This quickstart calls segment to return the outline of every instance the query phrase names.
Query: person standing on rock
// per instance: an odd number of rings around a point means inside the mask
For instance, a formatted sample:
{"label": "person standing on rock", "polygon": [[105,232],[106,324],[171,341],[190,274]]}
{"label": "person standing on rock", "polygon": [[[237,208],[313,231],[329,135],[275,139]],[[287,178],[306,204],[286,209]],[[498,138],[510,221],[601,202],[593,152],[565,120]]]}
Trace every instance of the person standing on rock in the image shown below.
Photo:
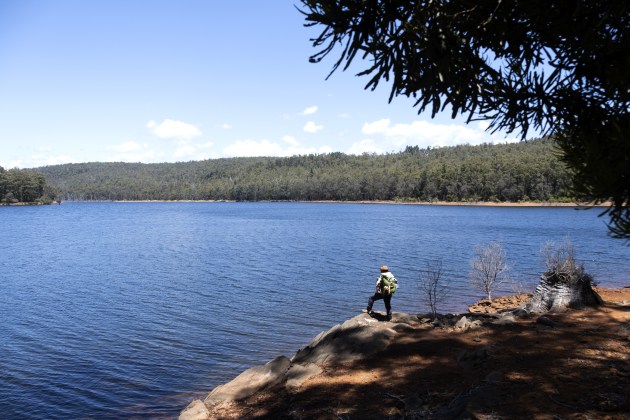
{"label": "person standing on rock", "polygon": [[367,308],[367,313],[372,315],[372,308],[375,301],[378,300],[383,299],[387,313],[387,319],[391,321],[391,298],[397,287],[397,281],[393,274],[389,270],[388,266],[384,265],[380,267],[380,274],[376,282],[376,290],[373,296],[369,297]]}

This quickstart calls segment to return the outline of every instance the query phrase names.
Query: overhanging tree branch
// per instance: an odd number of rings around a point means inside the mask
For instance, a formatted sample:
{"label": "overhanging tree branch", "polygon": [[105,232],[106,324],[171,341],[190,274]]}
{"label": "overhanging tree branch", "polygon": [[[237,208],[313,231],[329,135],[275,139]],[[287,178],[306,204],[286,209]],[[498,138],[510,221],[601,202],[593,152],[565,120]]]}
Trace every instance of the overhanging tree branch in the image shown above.
{"label": "overhanging tree branch", "polygon": [[[540,0],[523,2],[463,0],[457,1],[423,0],[302,0],[307,26],[324,26],[320,36],[312,40],[313,46],[321,49],[310,58],[317,63],[341,47],[341,52],[330,73],[341,67],[346,71],[358,55],[370,64],[357,75],[367,77],[366,89],[375,89],[381,81],[390,82],[391,88],[389,100],[401,95],[414,98],[418,113],[430,110],[432,117],[450,107],[452,118],[462,114],[468,121],[487,120],[491,131],[517,132],[524,140],[532,129],[544,136],[557,136],[566,162],[574,173],[578,192],[588,202],[613,201],[613,207],[609,211],[611,231],[617,237],[630,238],[629,182],[630,165],[616,159],[612,166],[607,159],[628,151],[630,131],[625,130],[630,109],[630,79],[626,70],[630,67],[630,3],[626,0],[568,0],[551,2]],[[617,182],[601,182],[611,174]]]}

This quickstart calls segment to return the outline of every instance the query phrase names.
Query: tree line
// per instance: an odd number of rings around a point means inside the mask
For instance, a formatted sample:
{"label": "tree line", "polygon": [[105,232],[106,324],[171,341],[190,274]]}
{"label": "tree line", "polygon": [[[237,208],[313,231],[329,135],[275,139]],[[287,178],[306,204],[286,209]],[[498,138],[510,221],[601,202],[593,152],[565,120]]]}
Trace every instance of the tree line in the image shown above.
{"label": "tree line", "polygon": [[53,191],[64,200],[228,200],[243,201],[288,200],[317,201],[321,200],[360,201],[394,200],[405,201],[484,201],[489,202],[548,201],[572,201],[570,174],[558,158],[553,140],[545,138],[510,144],[461,145],[452,147],[422,149],[417,146],[409,146],[399,153],[351,155],[339,153],[300,155],[288,157],[263,157],[229,158],[173,163],[146,164],[138,163],[84,163],[49,166],[33,169],[45,177]]}
{"label": "tree line", "polygon": [[11,169],[7,170],[0,166],[0,204],[31,203],[48,203],[53,202],[54,194],[49,195],[46,186],[45,176],[41,173],[30,170]]}

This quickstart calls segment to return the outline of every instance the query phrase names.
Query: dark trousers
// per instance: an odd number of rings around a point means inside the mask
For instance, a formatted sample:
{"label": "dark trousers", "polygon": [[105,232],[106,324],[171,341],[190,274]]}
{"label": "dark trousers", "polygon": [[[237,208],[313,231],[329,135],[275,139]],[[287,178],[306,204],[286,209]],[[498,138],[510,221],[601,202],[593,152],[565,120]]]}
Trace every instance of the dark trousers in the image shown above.
{"label": "dark trousers", "polygon": [[369,298],[367,308],[368,312],[371,311],[374,303],[377,300],[383,299],[384,301],[385,307],[387,311],[387,315],[391,313],[391,299],[392,295],[384,294],[380,292],[376,292],[374,295]]}

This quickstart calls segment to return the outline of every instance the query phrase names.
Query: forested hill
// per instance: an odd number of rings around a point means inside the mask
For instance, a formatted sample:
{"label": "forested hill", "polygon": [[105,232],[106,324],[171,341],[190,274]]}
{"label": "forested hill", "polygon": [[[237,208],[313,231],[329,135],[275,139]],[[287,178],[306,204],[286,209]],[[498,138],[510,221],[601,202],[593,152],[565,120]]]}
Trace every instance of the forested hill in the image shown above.
{"label": "forested hill", "polygon": [[129,163],[97,163],[67,164],[37,168],[62,200],[227,200],[248,201],[271,200],[337,200],[348,201],[371,200],[448,201],[570,201],[570,175],[558,159],[552,140],[540,139],[512,144],[471,146],[466,145],[444,148],[424,149],[409,147],[402,152],[382,155],[366,154],[359,156],[336,153],[287,157],[262,157],[217,159],[191,162],[151,164]]}

